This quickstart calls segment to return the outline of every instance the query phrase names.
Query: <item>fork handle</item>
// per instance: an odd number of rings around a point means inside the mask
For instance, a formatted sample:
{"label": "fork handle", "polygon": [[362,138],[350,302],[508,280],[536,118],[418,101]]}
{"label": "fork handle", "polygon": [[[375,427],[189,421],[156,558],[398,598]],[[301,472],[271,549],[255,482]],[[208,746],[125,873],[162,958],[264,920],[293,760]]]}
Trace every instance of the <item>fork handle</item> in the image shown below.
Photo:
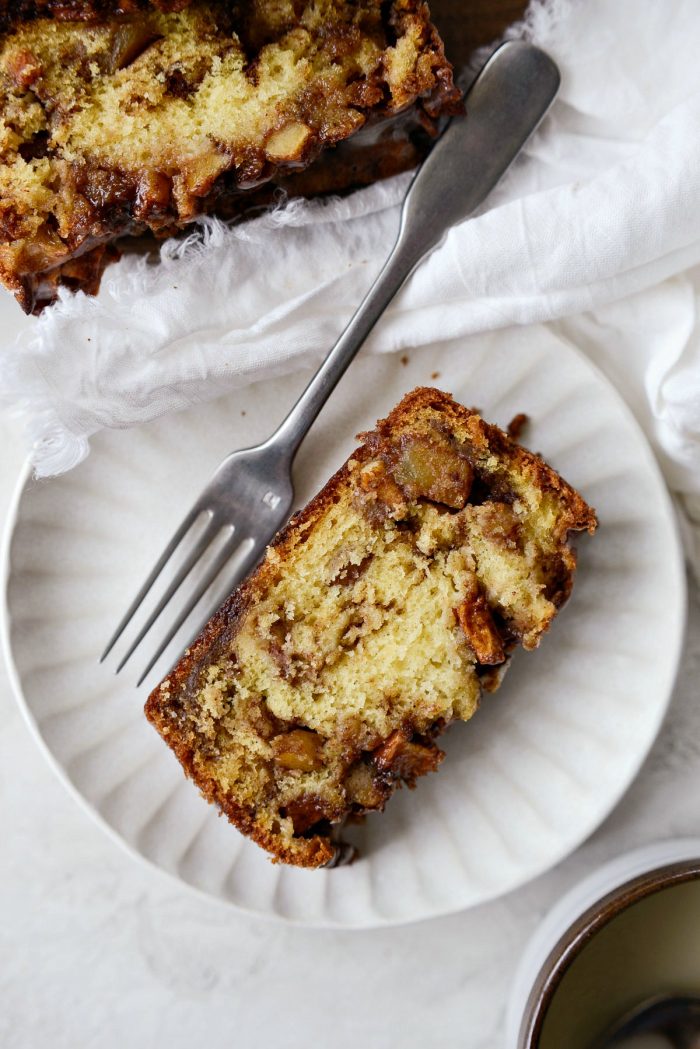
{"label": "fork handle", "polygon": [[397,291],[421,259],[441,242],[450,227],[463,220],[479,206],[510,165],[551,104],[560,85],[557,66],[543,51],[525,42],[515,41],[503,44],[490,58],[466,95],[467,119],[454,118],[414,177],[403,204],[399,232],[392,251],[368,294],[286,418],[266,443],[284,451],[291,459],[343,374]]}

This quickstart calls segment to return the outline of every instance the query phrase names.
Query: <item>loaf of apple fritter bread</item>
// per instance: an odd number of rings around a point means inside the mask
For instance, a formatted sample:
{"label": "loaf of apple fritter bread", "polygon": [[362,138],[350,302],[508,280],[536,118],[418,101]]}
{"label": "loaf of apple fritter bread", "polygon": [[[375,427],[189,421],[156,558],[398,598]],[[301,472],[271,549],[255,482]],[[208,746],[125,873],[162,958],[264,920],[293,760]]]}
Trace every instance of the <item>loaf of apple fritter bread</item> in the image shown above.
{"label": "loaf of apple fritter bread", "polygon": [[[163,3],[134,3],[130,14],[110,14],[88,21],[56,17],[61,5],[48,6],[54,17],[33,17],[0,31],[0,276],[26,311],[37,311],[55,296],[59,284],[94,292],[117,237],[151,231],[165,236],[205,212],[229,218],[252,205],[268,204],[276,184],[296,193],[339,191],[403,170],[418,162],[441,114],[461,111],[461,97],[425,3],[416,0],[193,0],[180,10],[161,10]],[[351,139],[354,148],[335,148]]]}
{"label": "loaf of apple fritter bread", "polygon": [[149,697],[145,712],[205,796],[277,860],[309,867],[332,864],[342,850],[330,830],[350,815],[381,809],[397,785],[436,769],[443,756],[434,739],[453,719],[468,720],[477,708],[482,691],[495,691],[514,647],[534,648],[571,590],[576,557],[568,542],[571,531],[596,530],[595,512],[544,461],[441,391],[420,387],[404,398],[309,504],[274,541],[259,568],[223,606],[169,676]]}

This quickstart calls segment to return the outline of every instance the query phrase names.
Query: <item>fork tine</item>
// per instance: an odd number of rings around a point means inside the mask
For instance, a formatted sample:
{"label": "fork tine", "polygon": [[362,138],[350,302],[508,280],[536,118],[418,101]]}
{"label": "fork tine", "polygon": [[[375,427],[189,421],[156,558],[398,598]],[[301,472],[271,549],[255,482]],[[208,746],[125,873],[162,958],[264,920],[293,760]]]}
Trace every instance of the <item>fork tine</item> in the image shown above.
{"label": "fork tine", "polygon": [[220,531],[221,525],[211,511],[210,519],[204,531],[192,550],[174,577],[161,598],[118,665],[116,669],[116,674],[121,670],[151,628],[184,580]]}
{"label": "fork tine", "polygon": [[227,540],[192,596],[185,605],[173,624],[157,647],[155,652],[137,681],[137,687],[140,686],[170,642],[224,567],[238,544],[233,532],[228,540]]}
{"label": "fork tine", "polygon": [[105,660],[140,606],[154,583],[184,536],[201,513],[201,508],[195,506],[187,514],[163,551],[150,574],[140,589],[116,628],[100,658],[100,664]]}

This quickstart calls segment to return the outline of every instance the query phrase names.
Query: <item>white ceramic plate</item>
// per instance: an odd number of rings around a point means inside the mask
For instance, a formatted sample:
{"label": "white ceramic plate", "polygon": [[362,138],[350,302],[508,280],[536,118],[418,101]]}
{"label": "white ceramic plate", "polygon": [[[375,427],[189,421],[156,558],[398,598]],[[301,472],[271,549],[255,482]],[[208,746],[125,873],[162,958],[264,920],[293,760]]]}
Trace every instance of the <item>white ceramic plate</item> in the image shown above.
{"label": "white ceramic plate", "polygon": [[[98,665],[99,652],[178,520],[224,453],[266,436],[306,377],[260,383],[238,395],[131,431],[99,433],[88,461],[66,476],[47,483],[22,482],[8,539],[6,641],[18,699],[55,769],[98,820],[134,853],[205,893],[249,910],[309,924],[366,927],[426,918],[472,906],[518,886],[556,863],[593,831],[628,787],[658,731],[671,692],[682,639],[685,604],[683,568],[672,510],[660,475],[641,432],[616,394],[586,361],[546,332],[538,346],[518,332],[485,338],[477,353],[454,344],[414,353],[406,364],[396,357],[360,359],[353,367],[355,383],[342,383],[300,452],[297,482],[299,501],[305,501],[352,449],[352,435],[369,426],[414,385],[434,382],[503,425],[521,410],[534,420],[524,439],[564,474],[600,512],[600,533],[580,542],[579,575],[573,598],[536,654],[519,653],[500,693],[486,699],[472,723],[454,726],[444,740],[448,757],[439,772],[392,799],[386,812],[349,831],[362,857],[348,869],[309,872],[275,866],[203,801],[142,714],[143,699],[178,653],[172,648],[140,691],[133,686],[145,654],[117,678],[114,660]],[[183,648],[196,622],[178,640]],[[361,403],[349,391],[363,389]]]}

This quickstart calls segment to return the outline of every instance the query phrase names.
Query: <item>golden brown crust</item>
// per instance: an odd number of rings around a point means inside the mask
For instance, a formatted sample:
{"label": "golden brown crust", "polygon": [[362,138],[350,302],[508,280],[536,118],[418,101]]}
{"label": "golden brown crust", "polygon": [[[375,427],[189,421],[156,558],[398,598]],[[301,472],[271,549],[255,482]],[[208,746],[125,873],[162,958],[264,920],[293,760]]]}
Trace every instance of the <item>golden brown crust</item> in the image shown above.
{"label": "golden brown crust", "polygon": [[[570,531],[595,531],[596,515],[579,494],[539,457],[518,445],[497,427],[484,422],[476,411],[462,407],[441,391],[422,387],[409,394],[371,433],[360,435],[364,442],[302,511],[294,516],[273,542],[274,557],[269,554],[257,570],[224,604],[170,674],[167,681],[152,692],[146,704],[146,716],[165,739],[206,799],[216,804],[239,829],[271,853],[276,860],[314,868],[331,862],[337,850],[326,829],[313,832],[317,817],[326,814],[317,798],[301,798],[301,807],[310,806],[311,815],[302,811],[300,827],[309,827],[312,833],[285,841],[256,819],[254,808],[244,806],[211,775],[203,774],[197,762],[197,736],[190,731],[192,710],[206,670],[230,653],[249,613],[257,607],[302,542],[331,511],[353,476],[357,477],[376,460],[377,448],[396,447],[406,433],[412,433],[422,413],[429,413],[433,422],[443,420],[445,432],[469,432],[469,450],[477,485],[484,461],[495,459],[513,469],[544,497],[554,499],[559,516],[554,546],[562,559],[550,577],[552,614],[541,622],[541,630],[545,630],[556,608],[564,601],[571,587],[575,558],[566,541]],[[447,726],[447,720],[435,723],[428,734],[417,733],[410,717],[365,756],[374,772],[364,810],[381,808],[401,780],[412,785],[416,777],[436,768],[442,756],[433,739]],[[481,591],[475,588],[469,609],[453,609],[483,674],[483,688],[491,692],[498,686],[504,662],[520,638],[504,622],[494,620]],[[286,752],[304,743],[302,753],[309,749],[309,738],[283,744]],[[332,823],[343,814],[331,808],[327,812]],[[367,569],[360,563],[356,568],[353,581]],[[316,768],[315,750],[312,746],[309,768]],[[497,534],[498,541],[509,542],[508,534]],[[499,502],[508,523],[507,503]],[[305,767],[291,760],[290,767]],[[505,490],[497,498],[508,500]],[[291,735],[308,736],[295,730]]]}

